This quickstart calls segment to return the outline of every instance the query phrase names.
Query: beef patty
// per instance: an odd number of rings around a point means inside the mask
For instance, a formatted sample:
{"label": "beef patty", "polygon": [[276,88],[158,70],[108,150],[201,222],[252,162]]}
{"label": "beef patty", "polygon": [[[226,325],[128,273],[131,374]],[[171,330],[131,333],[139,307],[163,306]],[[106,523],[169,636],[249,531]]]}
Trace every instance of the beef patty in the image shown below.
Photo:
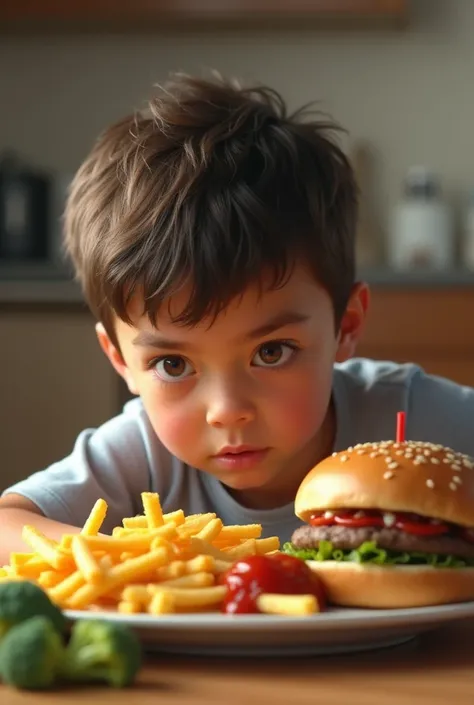
{"label": "beef patty", "polygon": [[463,558],[474,558],[474,544],[458,537],[447,535],[441,535],[429,537],[410,534],[396,529],[367,527],[363,528],[352,528],[340,526],[324,526],[314,527],[306,525],[294,530],[291,541],[297,548],[317,548],[320,541],[328,541],[332,543],[334,548],[347,550],[359,547],[363,543],[369,541],[374,542],[381,548],[395,551],[433,553],[444,555],[451,555]]}

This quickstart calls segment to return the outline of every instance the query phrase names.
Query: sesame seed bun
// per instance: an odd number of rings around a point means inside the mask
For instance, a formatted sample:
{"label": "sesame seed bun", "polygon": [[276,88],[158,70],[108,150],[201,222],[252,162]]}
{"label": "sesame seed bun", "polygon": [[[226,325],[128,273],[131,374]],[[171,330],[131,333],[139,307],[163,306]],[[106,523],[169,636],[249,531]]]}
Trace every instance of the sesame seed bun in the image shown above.
{"label": "sesame seed bun", "polygon": [[474,600],[474,568],[433,568],[429,566],[391,566],[363,565],[353,562],[319,561],[306,561],[307,565],[314,571],[323,584],[329,601],[335,605],[360,608],[385,609],[410,608],[464,602]]}
{"label": "sesame seed bun", "polygon": [[295,514],[306,523],[314,511],[338,509],[377,509],[394,512],[408,512],[469,527],[474,527],[474,460],[468,456],[437,444],[409,441],[403,442],[383,441],[385,442],[360,444],[326,458],[311,470],[300,485],[295,500]]}

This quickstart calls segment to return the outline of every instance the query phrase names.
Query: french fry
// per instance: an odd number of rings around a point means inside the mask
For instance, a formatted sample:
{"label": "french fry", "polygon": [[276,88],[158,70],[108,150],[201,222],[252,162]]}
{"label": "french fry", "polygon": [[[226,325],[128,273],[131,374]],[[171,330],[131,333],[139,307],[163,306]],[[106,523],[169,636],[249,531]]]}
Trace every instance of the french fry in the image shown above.
{"label": "french fry", "polygon": [[118,602],[117,607],[118,612],[125,614],[136,614],[142,612],[142,607],[139,603],[125,601],[121,600],[123,601]]}
{"label": "french fry", "polygon": [[262,526],[258,524],[252,524],[248,525],[225,525],[219,535],[219,539],[226,539],[228,538],[235,542],[238,539],[259,539],[262,532]]}
{"label": "french fry", "polygon": [[208,542],[212,542],[221,532],[223,528],[223,524],[219,517],[211,520],[196,534],[196,538],[201,539]]}
{"label": "french fry", "polygon": [[163,515],[158,494],[147,492],[143,492],[141,495],[147,526],[150,530],[164,525]]}
{"label": "french fry", "polygon": [[214,572],[216,564],[216,560],[213,556],[204,554],[202,555],[198,555],[194,558],[189,560],[184,563],[185,569],[185,574],[191,574],[201,572]]}
{"label": "french fry", "polygon": [[307,594],[294,595],[263,593],[256,598],[256,603],[259,610],[264,613],[268,614],[294,616],[302,616],[312,614],[319,611],[318,603],[315,596]]}
{"label": "french fry", "polygon": [[159,580],[163,580],[181,577],[183,575],[187,572],[186,565],[188,564],[182,560],[176,560],[169,563],[170,564],[160,567],[156,572],[156,576]]}
{"label": "french fry", "polygon": [[227,590],[225,586],[217,586],[198,588],[192,588],[170,587],[160,586],[155,592],[165,591],[173,597],[174,607],[205,607],[218,605],[224,599]]}
{"label": "french fry", "polygon": [[45,570],[40,573],[38,579],[38,583],[41,587],[46,589],[54,587],[67,578],[71,574],[52,570]]}
{"label": "french fry", "polygon": [[256,542],[256,554],[261,555],[266,554],[278,551],[280,544],[278,537],[267,537],[269,538],[257,539]]}
{"label": "french fry", "polygon": [[171,613],[175,611],[175,601],[173,596],[170,592],[162,591],[158,591],[152,595],[150,602],[148,604],[148,612],[153,615],[162,615]]}
{"label": "french fry", "polygon": [[57,570],[64,570],[71,566],[71,559],[66,555],[60,552],[57,543],[48,538],[34,527],[30,525],[25,525],[22,532],[22,538],[41,558]]}
{"label": "french fry", "polygon": [[241,559],[251,555],[256,555],[257,551],[256,546],[256,539],[249,539],[234,547],[223,549],[223,552],[233,561]]}
{"label": "french fry", "polygon": [[193,588],[194,587],[208,587],[215,584],[215,578],[213,574],[208,572],[199,572],[182,576],[178,578],[165,580],[158,584],[157,583],[157,588],[166,587]]}
{"label": "french fry", "polygon": [[95,584],[99,583],[105,576],[103,571],[99,563],[93,554],[89,545],[82,534],[74,537],[72,544],[72,553],[77,567],[84,577],[85,582],[89,582]]}
{"label": "french fry", "polygon": [[216,513],[205,513],[207,514],[196,515],[192,515],[192,518],[187,516],[185,523],[178,527],[177,531],[180,538],[188,538],[194,536],[212,520],[216,518]]}
{"label": "french fry", "polygon": [[53,602],[60,606],[64,605],[69,597],[75,593],[84,586],[85,583],[83,575],[81,571],[77,570],[48,591],[49,596]]}
{"label": "french fry", "polygon": [[177,526],[184,524],[186,519],[183,509],[178,510],[164,514],[163,517],[164,522],[167,523],[173,522]]}
{"label": "french fry", "polygon": [[153,593],[149,590],[147,585],[143,584],[138,585],[130,585],[124,588],[121,593],[121,598],[123,601],[137,603],[141,604],[142,606],[146,606],[150,601]]}
{"label": "french fry", "polygon": [[81,609],[108,592],[113,589],[123,585],[132,579],[140,577],[166,563],[168,555],[165,549],[157,549],[157,550],[131,559],[121,564],[113,566],[108,572],[104,580],[100,583],[95,585],[89,584],[85,584],[69,597],[67,604],[70,609]]}
{"label": "french fry", "polygon": [[10,555],[10,565],[15,568],[23,565],[36,557],[36,553],[30,553],[12,552]]}
{"label": "french fry", "polygon": [[231,562],[233,560],[232,557],[216,548],[207,542],[199,538],[195,537],[191,537],[190,541],[190,545],[193,550],[195,554],[206,554],[211,556],[217,559]]}
{"label": "french fry", "polygon": [[94,505],[87,520],[86,521],[80,533],[83,535],[90,536],[97,535],[103,523],[108,509],[107,504],[103,499],[98,499]]}
{"label": "french fry", "polygon": [[[0,582],[29,580],[38,584],[61,609],[88,610],[114,610],[122,614],[148,613],[155,616],[173,613],[184,614],[219,610],[227,588],[219,583],[221,575],[239,558],[254,554],[265,555],[279,550],[279,541],[277,537],[261,538],[262,528],[260,524],[226,525],[212,512],[186,515],[182,509],[163,513],[159,495],[145,491],[142,495],[143,514],[124,518],[120,526],[112,527],[111,536],[99,533],[109,508],[103,499],[96,502],[82,528],[75,533],[64,534],[59,542],[51,539],[30,525],[24,527],[22,535],[28,551],[11,553],[9,565],[0,568]],[[279,596],[266,595],[262,604],[265,610],[276,613],[300,614],[313,608],[307,600],[278,601]]]}

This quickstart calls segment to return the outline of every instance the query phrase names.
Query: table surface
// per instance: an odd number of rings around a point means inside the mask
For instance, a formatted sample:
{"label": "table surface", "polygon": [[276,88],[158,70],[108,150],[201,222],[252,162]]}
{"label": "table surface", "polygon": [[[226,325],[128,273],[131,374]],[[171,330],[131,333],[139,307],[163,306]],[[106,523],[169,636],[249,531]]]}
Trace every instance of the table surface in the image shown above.
{"label": "table surface", "polygon": [[113,690],[106,688],[69,688],[53,692],[39,693],[18,692],[0,685],[0,705],[64,705],[75,702],[102,705],[106,702],[130,705],[130,699],[140,705],[251,705],[258,703],[274,705],[398,705],[405,702],[411,705],[444,705],[451,702],[461,705],[471,705],[474,701],[474,619],[427,633],[402,646],[354,655],[304,658],[228,659],[155,656],[146,661],[133,689]]}

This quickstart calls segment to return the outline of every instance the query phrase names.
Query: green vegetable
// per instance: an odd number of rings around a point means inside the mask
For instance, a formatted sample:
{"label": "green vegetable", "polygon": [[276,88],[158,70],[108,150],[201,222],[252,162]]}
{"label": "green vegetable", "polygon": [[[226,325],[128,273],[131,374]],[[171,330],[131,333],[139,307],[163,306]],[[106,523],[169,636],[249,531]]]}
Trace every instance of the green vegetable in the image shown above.
{"label": "green vegetable", "polygon": [[73,625],[71,638],[66,650],[65,670],[63,674],[68,680],[86,682],[99,681],[104,682],[114,687],[123,687],[132,684],[141,664],[141,652],[140,643],[134,632],[120,624],[98,620],[79,620]]}
{"label": "green vegetable", "polygon": [[283,545],[283,552],[305,560],[323,561],[327,560],[344,561],[390,566],[397,565],[426,565],[438,568],[462,568],[474,566],[474,559],[460,558],[450,555],[444,555],[419,552],[401,552],[386,550],[378,547],[375,542],[365,542],[355,549],[342,550],[334,548],[330,541],[320,541],[317,549],[301,549],[288,542]]}
{"label": "green vegetable", "polygon": [[6,684],[11,685],[19,689],[37,690],[49,688],[56,682],[61,669],[64,656],[64,648],[61,637],[58,633],[52,621],[47,617],[40,615],[25,621],[9,629],[0,645],[0,678]]}
{"label": "green vegetable", "polygon": [[54,605],[44,591],[32,582],[26,581],[10,581],[0,584],[0,639],[7,633],[10,628],[35,616],[41,615],[50,619],[57,631],[63,633],[66,629],[67,621],[59,608]]}

